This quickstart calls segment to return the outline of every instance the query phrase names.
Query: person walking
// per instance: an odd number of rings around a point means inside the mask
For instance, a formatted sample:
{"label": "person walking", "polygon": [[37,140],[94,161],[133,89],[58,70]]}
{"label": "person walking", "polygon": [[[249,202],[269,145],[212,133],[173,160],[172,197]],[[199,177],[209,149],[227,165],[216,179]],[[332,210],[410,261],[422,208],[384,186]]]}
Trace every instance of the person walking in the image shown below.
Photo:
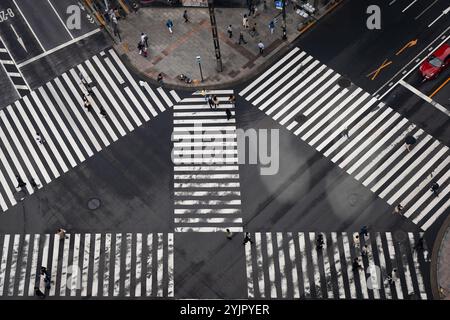
{"label": "person walking", "polygon": [[363,256],[367,256],[368,252],[368,245],[364,245],[361,249],[361,255]]}
{"label": "person walking", "polygon": [[232,118],[232,115],[230,109],[227,108],[225,111],[226,112],[226,116],[228,121]]}
{"label": "person walking", "polygon": [[246,231],[243,244],[245,245],[248,241],[249,242],[252,244],[253,244],[253,241],[251,239],[250,234],[251,233],[247,232]]}
{"label": "person walking", "polygon": [[[36,286],[34,287],[35,293],[35,295],[40,298],[42,299],[46,297],[46,295],[42,292],[38,286]],[[40,277],[39,278],[40,280]]]}
{"label": "person walking", "polygon": [[363,269],[359,262],[359,258],[355,258],[353,261],[352,265],[352,269],[355,273],[356,272],[361,269]]}
{"label": "person walking", "polygon": [[238,44],[240,45],[243,41],[244,44],[248,44],[247,43],[244,38],[243,33],[244,32],[240,31]]}
{"label": "person walking", "polygon": [[162,73],[159,73],[157,79],[158,83],[162,86],[164,84],[163,81],[163,77]]}
{"label": "person walking", "polygon": [[401,216],[403,208],[403,207],[399,202],[395,208],[393,212],[395,214],[400,214]]}
{"label": "person walking", "polygon": [[148,44],[148,38],[147,33],[146,35],[143,31],[141,34],[141,43],[146,47],[150,46]]}
{"label": "person walking", "polygon": [[269,23],[269,29],[271,34],[272,34],[274,33],[275,25],[274,21],[272,19]]}
{"label": "person walking", "polygon": [[230,95],[228,100],[232,107],[236,107],[235,106],[236,97],[234,95]]}
{"label": "person walking", "polygon": [[210,108],[212,109],[214,105],[214,103],[212,98],[213,97],[209,95],[207,98],[208,103]]}
{"label": "person walking", "polygon": [[227,28],[227,32],[230,39],[232,38],[233,33],[232,29],[232,25],[230,24]]}
{"label": "person walking", "polygon": [[398,280],[397,269],[395,268],[393,268],[391,273],[387,278],[388,282],[390,283],[388,284],[393,284],[394,282]]}
{"label": "person walking", "polygon": [[264,45],[261,40],[260,40],[258,44],[259,51],[261,55],[263,54],[265,46]]}
{"label": "person walking", "polygon": [[245,29],[248,29],[249,27],[249,23],[248,18],[246,14],[245,13],[242,21],[242,24]]}
{"label": "person walking", "polygon": [[59,234],[60,240],[67,239],[68,237],[66,235],[66,230],[61,228],[59,228],[56,233],[58,236]]}
{"label": "person walking", "polygon": [[226,231],[226,235],[227,239],[231,240],[232,238],[232,231],[231,233],[230,229],[227,228]]}
{"label": "person walking", "polygon": [[341,137],[347,137],[345,138],[349,139],[349,132],[348,128],[344,128],[344,129],[341,134]]}
{"label": "person walking", "polygon": [[38,188],[40,186],[35,182],[34,178],[31,177],[29,180],[30,182],[30,184],[33,188],[34,189]]}
{"label": "person walking", "polygon": [[414,245],[414,249],[415,251],[419,251],[424,249],[424,241],[423,237],[420,237],[416,244]]}
{"label": "person walking", "polygon": [[173,23],[171,19],[168,19],[166,23],[166,25],[168,28],[170,33],[172,34],[173,32],[172,27],[173,29]]}
{"label": "person walking", "polygon": [[23,189],[26,185],[26,184],[19,175],[16,175],[17,183],[18,181],[18,186],[15,188]]}
{"label": "person walking", "polygon": [[252,28],[249,33],[250,33],[251,36],[254,37],[257,35],[258,35],[258,33],[256,29],[257,23],[255,22]]}
{"label": "person walking", "polygon": [[215,94],[212,99],[213,105],[214,103],[214,107],[216,110],[219,105],[219,100],[217,96]]}
{"label": "person walking", "polygon": [[366,237],[368,237],[368,230],[367,226],[362,226],[364,227],[361,227],[360,231],[360,235]]}
{"label": "person walking", "polygon": [[104,117],[108,116],[107,115],[107,113],[103,106],[100,105],[99,110],[100,108],[100,113],[99,111],[100,115],[102,115]]}
{"label": "person walking", "polygon": [[42,266],[41,267],[41,276],[44,276],[44,280],[46,289],[50,289],[51,285],[51,277],[46,268]]}
{"label": "person walking", "polygon": [[35,138],[38,143],[40,144],[44,144],[46,142],[44,138],[43,139],[39,132],[36,132],[36,138]]}
{"label": "person walking", "polygon": [[185,21],[185,23],[190,22],[188,17],[187,10],[184,10],[183,17]]}
{"label": "person walking", "polygon": [[317,250],[321,250],[322,249],[324,244],[323,235],[321,234],[319,234],[316,240],[316,248]]}
{"label": "person walking", "polygon": [[439,189],[440,187],[438,183],[437,182],[433,182],[431,186],[431,191],[435,194],[433,195],[438,196],[439,194]]}
{"label": "person walking", "polygon": [[353,240],[354,246],[355,248],[359,248],[360,244],[360,240],[359,235],[358,233],[354,233],[353,236]]}
{"label": "person walking", "polygon": [[86,108],[88,112],[93,113],[94,111],[93,107],[92,106],[88,100],[86,96],[83,96],[84,103],[84,107]]}

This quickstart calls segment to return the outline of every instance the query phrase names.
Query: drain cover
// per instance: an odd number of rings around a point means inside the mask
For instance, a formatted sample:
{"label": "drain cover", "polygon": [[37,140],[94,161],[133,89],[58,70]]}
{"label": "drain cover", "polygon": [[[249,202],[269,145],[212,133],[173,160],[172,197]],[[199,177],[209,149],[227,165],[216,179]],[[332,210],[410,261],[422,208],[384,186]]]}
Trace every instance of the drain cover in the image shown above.
{"label": "drain cover", "polygon": [[406,232],[402,231],[403,230],[399,230],[394,232],[394,239],[399,242],[402,242],[406,240],[407,236]]}
{"label": "drain cover", "polygon": [[298,115],[293,119],[299,123],[302,123],[306,121],[307,119],[307,117],[305,115],[301,114]]}
{"label": "drain cover", "polygon": [[88,200],[87,205],[89,210],[94,210],[98,209],[101,205],[101,201],[99,199],[95,198],[92,198]]}
{"label": "drain cover", "polygon": [[349,88],[351,85],[351,81],[348,79],[344,78],[340,78],[337,82],[340,87],[345,88]]}

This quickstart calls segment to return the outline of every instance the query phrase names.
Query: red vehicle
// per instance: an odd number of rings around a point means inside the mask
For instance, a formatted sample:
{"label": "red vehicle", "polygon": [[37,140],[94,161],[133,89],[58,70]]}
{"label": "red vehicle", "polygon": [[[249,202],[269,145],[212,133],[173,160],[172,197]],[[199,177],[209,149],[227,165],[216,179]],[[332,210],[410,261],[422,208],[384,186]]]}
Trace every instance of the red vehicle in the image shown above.
{"label": "red vehicle", "polygon": [[445,43],[445,44],[441,45],[437,50],[424,61],[421,64],[419,69],[421,74],[424,78],[424,80],[429,80],[434,78],[450,64],[450,45]]}

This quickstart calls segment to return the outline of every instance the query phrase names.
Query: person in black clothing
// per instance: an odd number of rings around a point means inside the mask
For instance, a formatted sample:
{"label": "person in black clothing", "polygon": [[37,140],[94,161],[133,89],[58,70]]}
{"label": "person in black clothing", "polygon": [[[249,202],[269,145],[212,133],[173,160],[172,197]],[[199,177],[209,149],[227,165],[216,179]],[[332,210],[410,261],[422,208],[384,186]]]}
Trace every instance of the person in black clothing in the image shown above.
{"label": "person in black clothing", "polygon": [[320,233],[317,237],[316,242],[316,246],[317,250],[318,250],[322,249],[324,244],[323,235],[321,234]]}
{"label": "person in black clothing", "polygon": [[212,97],[213,96],[208,96],[207,100],[208,100],[209,107],[212,109],[214,105],[214,103]]}
{"label": "person in black clothing", "polygon": [[432,186],[431,187],[431,191],[436,195],[434,196],[438,196],[439,192],[439,187],[440,187],[438,183],[437,182],[433,182]]}
{"label": "person in black clothing", "polygon": [[25,187],[26,185],[26,184],[21,178],[19,175],[16,175],[16,177],[18,184],[19,185],[16,187],[21,189]]}
{"label": "person in black clothing", "polygon": [[228,109],[225,110],[226,114],[227,120],[230,120],[232,117],[231,111]]}
{"label": "person in black clothing", "polygon": [[362,267],[359,263],[359,259],[357,258],[356,257],[353,261],[352,268],[353,271],[355,272],[359,270],[360,269],[362,269]]}
{"label": "person in black clothing", "polygon": [[245,235],[243,244],[245,245],[247,242],[250,242],[252,245],[253,243],[252,239],[251,241],[250,233],[246,232]]}
{"label": "person in black clothing", "polygon": [[88,111],[89,112],[93,113],[94,111],[93,107],[92,106],[88,100],[86,96],[83,96],[84,106]]}
{"label": "person in black clothing", "polygon": [[367,226],[363,226],[360,231],[360,235],[364,235],[365,237],[368,236],[368,231]]}
{"label": "person in black clothing", "polygon": [[30,181],[30,183],[34,190],[35,189],[39,187],[39,185],[35,182],[34,178],[31,177],[29,181]]}
{"label": "person in black clothing", "polygon": [[424,248],[424,240],[422,236],[417,242],[414,247],[414,250],[419,251],[419,250],[423,250]]}

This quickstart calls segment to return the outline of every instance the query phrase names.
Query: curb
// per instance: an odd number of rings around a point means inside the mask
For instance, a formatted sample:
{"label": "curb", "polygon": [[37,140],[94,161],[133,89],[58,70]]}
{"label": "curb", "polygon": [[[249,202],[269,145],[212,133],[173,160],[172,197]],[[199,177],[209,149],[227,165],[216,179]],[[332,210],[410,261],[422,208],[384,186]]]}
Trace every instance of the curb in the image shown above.
{"label": "curb", "polygon": [[439,285],[437,277],[437,268],[439,260],[439,251],[442,245],[442,241],[444,236],[448,230],[450,226],[450,216],[448,216],[439,230],[434,243],[431,257],[430,274],[430,279],[432,292],[434,300],[441,300],[439,293]]}
{"label": "curb", "polygon": [[[255,68],[251,73],[236,80],[228,82],[224,84],[205,85],[197,84],[187,85],[163,84],[162,87],[169,89],[187,91],[205,89],[227,89],[238,85],[251,79],[264,70],[278,58],[284,55],[293,48],[295,42],[314,25],[347,0],[338,0],[322,14],[318,19],[310,23],[309,23],[300,30],[298,35],[291,41],[286,44],[281,46],[280,49],[264,62]],[[126,54],[120,54],[116,51],[123,61],[125,65],[138,75],[140,79],[156,86],[161,86],[156,79],[151,78],[136,68],[131,62]]]}

